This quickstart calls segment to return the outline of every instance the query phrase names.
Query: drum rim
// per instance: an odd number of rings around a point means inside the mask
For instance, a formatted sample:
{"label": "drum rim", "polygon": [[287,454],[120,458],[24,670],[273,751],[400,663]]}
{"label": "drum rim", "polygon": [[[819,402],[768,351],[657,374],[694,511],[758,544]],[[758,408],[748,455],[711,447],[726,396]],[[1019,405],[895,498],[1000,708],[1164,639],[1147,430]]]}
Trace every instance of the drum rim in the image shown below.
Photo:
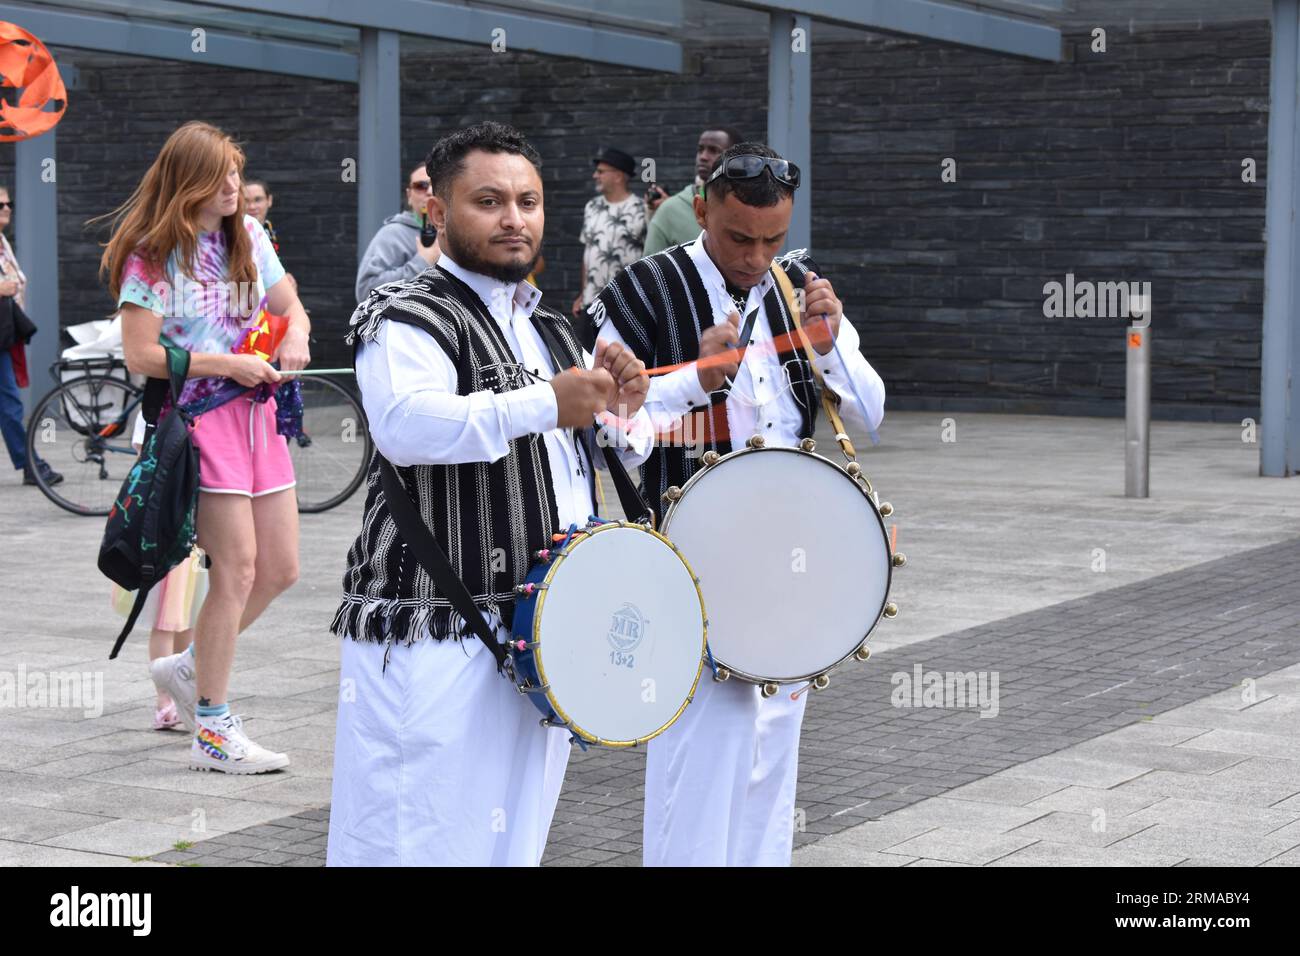
{"label": "drum rim", "polygon": [[708,473],[727,460],[753,453],[788,452],[818,460],[839,472],[857,488],[869,505],[880,527],[887,548],[886,583],[881,605],[872,623],[854,648],[833,663],[803,675],[777,678],[758,676],[734,667],[719,657],[713,657],[718,669],[726,669],[731,677],[736,677],[747,683],[762,685],[771,683],[784,684],[809,681],[831,672],[853,658],[881,622],[892,588],[893,554],[889,544],[889,535],[877,505],[864,485],[837,462],[822,455],[798,447],[773,445],[759,448],[749,447],[734,450],[698,470],[681,487],[681,495],[669,504],[659,524],[665,534],[669,533],[672,516],[692,486]]}
{"label": "drum rim", "polygon": [[[530,635],[534,653],[533,660],[543,692],[564,729],[589,744],[615,748],[623,748],[639,746],[660,735],[679,720],[686,708],[694,700],[703,671],[707,645],[708,617],[699,579],[682,553],[668,538],[651,527],[626,520],[605,522],[593,528],[582,529],[576,539],[554,558],[543,579],[530,623]],[[571,551],[582,539],[615,528],[633,528],[650,533],[669,546],[685,568],[696,592],[702,619],[701,645],[697,668],[688,696],[668,721],[647,736],[627,740],[610,740],[596,736],[574,722],[554,698],[543,662],[543,648],[539,633],[544,603],[554,576]]]}

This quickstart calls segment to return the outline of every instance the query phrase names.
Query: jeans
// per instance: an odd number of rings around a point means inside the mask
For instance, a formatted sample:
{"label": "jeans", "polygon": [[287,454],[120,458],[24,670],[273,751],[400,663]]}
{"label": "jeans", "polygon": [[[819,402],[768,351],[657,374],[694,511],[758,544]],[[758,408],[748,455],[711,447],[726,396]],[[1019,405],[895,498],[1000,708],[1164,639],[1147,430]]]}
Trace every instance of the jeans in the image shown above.
{"label": "jeans", "polygon": [[11,461],[16,469],[23,469],[26,464],[26,433],[23,420],[23,405],[20,391],[17,384],[9,349],[0,349],[0,427]]}

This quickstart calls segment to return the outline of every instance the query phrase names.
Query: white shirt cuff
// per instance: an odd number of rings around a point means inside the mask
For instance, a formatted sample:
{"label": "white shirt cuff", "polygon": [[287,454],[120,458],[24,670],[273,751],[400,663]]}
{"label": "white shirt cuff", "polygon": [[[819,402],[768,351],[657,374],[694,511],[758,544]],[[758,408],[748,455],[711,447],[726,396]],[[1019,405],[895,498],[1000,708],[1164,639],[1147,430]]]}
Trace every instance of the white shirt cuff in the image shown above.
{"label": "white shirt cuff", "polygon": [[652,394],[647,400],[657,402],[671,417],[679,417],[700,408],[708,406],[710,402],[709,394],[700,383],[695,363],[691,363],[680,369],[659,377],[652,384]]}
{"label": "white shirt cuff", "polygon": [[558,403],[554,388],[548,382],[540,382],[497,395],[496,399],[503,405],[509,420],[508,435],[512,440],[536,433],[543,433],[556,429],[558,420]]}

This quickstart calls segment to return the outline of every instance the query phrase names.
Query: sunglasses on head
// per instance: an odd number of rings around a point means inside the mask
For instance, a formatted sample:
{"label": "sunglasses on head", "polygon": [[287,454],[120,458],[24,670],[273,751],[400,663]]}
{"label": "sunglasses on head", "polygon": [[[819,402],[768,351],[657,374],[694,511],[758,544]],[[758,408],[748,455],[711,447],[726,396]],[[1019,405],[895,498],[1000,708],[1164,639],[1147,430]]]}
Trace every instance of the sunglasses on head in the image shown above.
{"label": "sunglasses on head", "polygon": [[431,181],[427,179],[413,181],[408,184],[408,188],[421,192],[428,191],[431,185]]}
{"label": "sunglasses on head", "polygon": [[731,157],[719,165],[706,181],[706,185],[721,177],[733,180],[741,180],[759,178],[765,170],[770,172],[774,179],[794,189],[798,188],[800,181],[800,170],[795,164],[783,159],[746,154]]}

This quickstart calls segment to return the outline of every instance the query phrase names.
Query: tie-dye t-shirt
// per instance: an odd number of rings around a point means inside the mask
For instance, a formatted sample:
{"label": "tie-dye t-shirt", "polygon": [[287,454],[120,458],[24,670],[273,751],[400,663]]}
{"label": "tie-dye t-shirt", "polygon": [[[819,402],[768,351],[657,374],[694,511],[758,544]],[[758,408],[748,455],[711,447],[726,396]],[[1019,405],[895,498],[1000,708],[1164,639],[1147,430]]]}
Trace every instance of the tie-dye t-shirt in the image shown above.
{"label": "tie-dye t-shirt", "polygon": [[[182,274],[174,253],[165,271],[149,265],[137,253],[129,256],[124,267],[118,305],[133,304],[163,315],[162,332],[183,348],[194,353],[230,353],[250,316],[238,314],[237,300],[228,278],[228,254],[224,232],[199,233],[195,261],[188,274]],[[245,215],[244,226],[250,235],[253,259],[264,287],[267,291],[283,278],[285,272],[263,227],[251,216]],[[189,378],[180,398],[183,405],[208,397],[224,382],[221,377]],[[260,295],[253,289],[251,302],[255,308]]]}

